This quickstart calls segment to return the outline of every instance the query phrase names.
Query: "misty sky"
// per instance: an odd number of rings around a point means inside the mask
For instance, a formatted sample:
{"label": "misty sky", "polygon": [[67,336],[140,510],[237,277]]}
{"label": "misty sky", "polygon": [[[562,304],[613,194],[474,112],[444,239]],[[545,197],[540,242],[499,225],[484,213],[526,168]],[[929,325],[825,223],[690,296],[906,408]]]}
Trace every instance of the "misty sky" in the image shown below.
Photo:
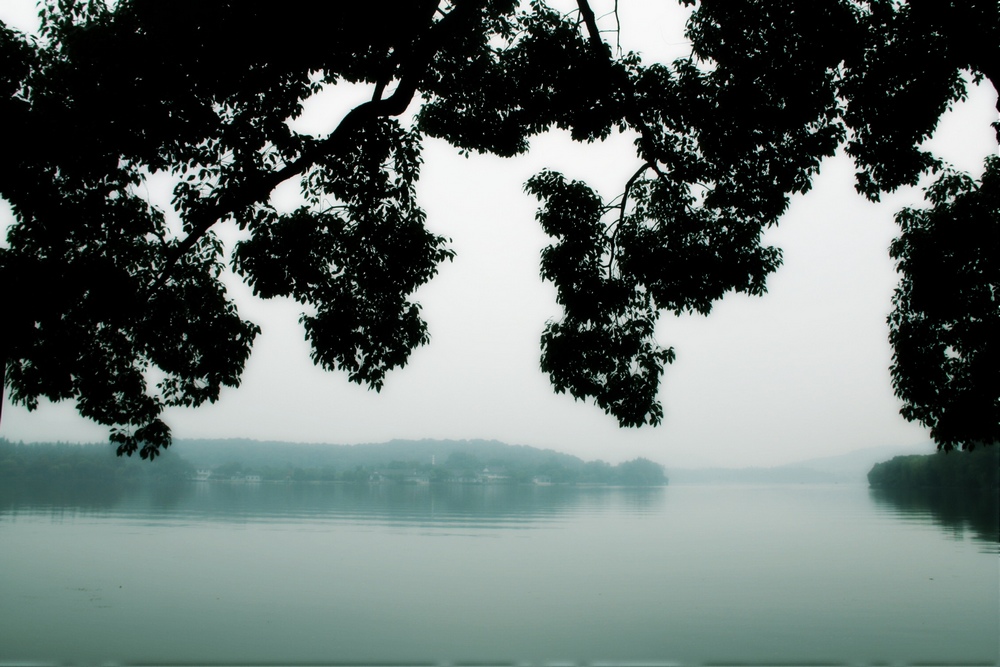
{"label": "misty sky", "polygon": [[[312,365],[298,318],[302,308],[290,301],[260,302],[237,280],[230,281],[243,315],[263,327],[239,390],[225,390],[219,403],[193,410],[171,409],[165,416],[176,438],[227,437],[337,443],[377,442],[394,438],[484,438],[548,448],[615,462],[642,455],[667,465],[772,465],[886,444],[930,452],[927,430],[903,421],[890,386],[886,319],[896,278],[887,249],[897,230],[892,216],[900,207],[922,205],[921,191],[909,188],[872,205],[854,192],[852,164],[843,158],[828,160],[809,195],[796,197],[779,227],[771,230],[765,240],[784,249],[785,265],[769,280],[769,293],[761,298],[730,294],[709,317],[663,315],[657,331],[660,344],[676,348],[678,360],[666,370],[661,396],[667,417],[662,427],[624,430],[595,406],[555,394],[539,368],[539,336],[547,319],[559,317],[552,286],[539,279],[539,251],[550,242],[534,220],[537,203],[522,192],[523,183],[540,169],[551,168],[595,185],[607,200],[615,196],[638,165],[629,135],[597,145],[577,145],[557,132],[535,139],[530,155],[506,161],[489,155],[464,158],[443,142],[427,140],[419,192],[432,231],[450,238],[458,257],[416,295],[431,329],[431,344],[416,351],[407,367],[390,375],[380,395],[346,381],[346,374],[323,372]],[[998,150],[992,128],[996,96],[990,85],[981,85],[946,118],[933,141],[934,151],[978,176],[985,156]],[[688,53],[682,34],[685,12],[671,2],[621,2],[622,46],[664,63]],[[5,401],[0,436],[12,440],[101,441],[107,431],[77,416],[71,404],[45,405],[32,414]],[[349,107],[371,95],[355,89],[324,94],[295,125],[319,134],[331,130]],[[34,0],[1,0],[0,19],[27,31],[34,25]],[[153,200],[168,200],[169,183],[150,183]],[[276,193],[277,200],[292,209],[294,185]],[[0,227],[6,229],[13,218],[0,199]],[[614,28],[614,17],[605,17],[604,28]]]}

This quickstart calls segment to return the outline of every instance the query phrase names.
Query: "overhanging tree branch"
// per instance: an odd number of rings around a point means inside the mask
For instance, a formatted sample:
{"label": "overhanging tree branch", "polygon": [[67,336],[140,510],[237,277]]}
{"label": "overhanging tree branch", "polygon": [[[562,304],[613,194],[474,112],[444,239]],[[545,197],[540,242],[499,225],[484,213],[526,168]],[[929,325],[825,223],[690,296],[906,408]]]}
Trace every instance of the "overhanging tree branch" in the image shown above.
{"label": "overhanging tree branch", "polygon": [[[486,0],[468,0],[455,3],[453,9],[429,27],[426,38],[418,40],[397,87],[390,97],[381,100],[381,92],[385,85],[384,81],[377,82],[376,93],[372,99],[353,108],[326,139],[305,150],[300,157],[277,171],[256,174],[222,193],[189,218],[190,232],[169,254],[153,288],[154,292],[170,278],[173,268],[184,255],[189,252],[211,227],[229,215],[267,199],[275,187],[292,177],[302,174],[324,157],[335,154],[345,146],[351,134],[368,123],[379,118],[398,116],[404,113],[414,98],[420,82],[436,52],[484,6]],[[435,2],[431,18],[438,8]]]}
{"label": "overhanging tree branch", "polygon": [[[660,173],[655,164],[653,148],[656,144],[655,137],[652,131],[642,117],[641,112],[636,103],[634,86],[627,76],[622,76],[629,89],[624,116],[626,120],[640,135],[640,157],[645,160]],[[603,59],[609,72],[613,69],[614,63],[610,47],[601,38],[595,14],[591,8],[588,0],[576,0],[582,18],[587,28],[588,40],[594,53]],[[617,2],[615,12],[617,18]]]}
{"label": "overhanging tree branch", "polygon": [[[700,2],[690,21],[693,60],[649,66],[609,40],[619,23],[617,11],[595,16],[591,0],[575,0],[569,14],[536,0],[530,9],[508,0],[426,0],[329,6],[322,22],[274,22],[278,14],[238,9],[228,0],[205,0],[205,20],[147,2],[123,2],[101,17],[85,15],[86,0],[49,2],[46,39],[37,44],[0,29],[0,114],[13,129],[0,188],[14,205],[15,219],[0,257],[0,271],[23,284],[0,339],[12,401],[32,406],[39,398],[76,399],[80,415],[111,427],[115,443],[150,456],[171,441],[161,414],[165,406],[199,405],[238,385],[259,327],[241,317],[219,272],[221,246],[207,230],[224,219],[246,224],[249,237],[230,260],[260,295],[288,295],[317,307],[307,330],[317,364],[377,382],[427,339],[426,326],[409,297],[451,253],[427,228],[413,193],[421,137],[441,137],[460,150],[512,155],[529,149],[528,138],[556,125],[580,141],[597,141],[618,129],[636,134],[637,160],[618,197],[606,202],[589,186],[541,176],[532,181],[543,229],[561,240],[544,251],[542,270],[569,314],[542,334],[542,366],[557,391],[594,400],[627,427],[662,419],[656,394],[662,367],[673,358],[653,340],[659,312],[703,312],[730,290],[760,295],[781,254],[760,244],[759,229],[784,213],[789,194],[806,189],[821,160],[847,141],[872,198],[937,162],[918,150],[944,110],[957,99],[966,70],[997,86],[996,3],[951,3],[941,8],[883,2],[879,13],[859,14],[846,3]],[[906,395],[904,417],[929,425],[936,441],[954,446],[997,439],[997,373],[983,341],[996,339],[989,243],[1000,161],[991,159],[978,191],[945,203],[950,217],[905,231],[905,243],[934,260],[926,271],[901,267],[919,303],[901,313],[894,346]],[[327,79],[365,83],[370,99],[337,119],[327,136],[307,138],[284,125],[314,89],[316,70]],[[173,200],[185,226],[174,236],[162,211],[133,191],[151,171],[186,175]],[[276,185],[302,179],[309,211],[273,218],[269,203]],[[969,324],[922,328],[927,299],[966,313]],[[959,279],[941,280],[942,249],[955,238]],[[390,119],[418,103],[427,100],[412,130]],[[937,186],[947,196],[973,187],[971,176]],[[963,376],[954,381],[968,349],[985,351]],[[329,205],[347,207],[346,214],[319,211]],[[993,207],[978,213],[969,207],[979,200]],[[245,34],[265,34],[264,41],[248,43]]]}
{"label": "overhanging tree branch", "polygon": [[275,187],[288,179],[301,174],[325,156],[335,154],[346,142],[352,133],[374,119],[400,115],[405,111],[415,94],[416,86],[412,81],[403,80],[390,98],[368,101],[352,109],[328,137],[304,152],[297,160],[276,171],[260,174],[224,192],[206,208],[198,211],[190,220],[191,230],[168,257],[157,283],[157,287],[169,278],[170,272],[180,258],[192,249],[199,239],[214,225],[227,216],[249,206],[266,200]]}

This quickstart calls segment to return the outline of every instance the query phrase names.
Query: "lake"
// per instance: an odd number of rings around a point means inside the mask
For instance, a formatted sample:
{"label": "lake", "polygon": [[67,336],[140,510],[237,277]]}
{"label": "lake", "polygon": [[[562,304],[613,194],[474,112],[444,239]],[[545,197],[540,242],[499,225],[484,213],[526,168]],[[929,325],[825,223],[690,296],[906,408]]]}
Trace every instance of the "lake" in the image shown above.
{"label": "lake", "polygon": [[948,493],[888,494],[859,486],[673,486],[651,489],[442,485],[244,484],[193,482],[145,489],[7,486],[0,491],[0,664],[23,661],[62,663],[448,664],[868,664],[872,663],[995,664],[1000,663],[997,499]]}

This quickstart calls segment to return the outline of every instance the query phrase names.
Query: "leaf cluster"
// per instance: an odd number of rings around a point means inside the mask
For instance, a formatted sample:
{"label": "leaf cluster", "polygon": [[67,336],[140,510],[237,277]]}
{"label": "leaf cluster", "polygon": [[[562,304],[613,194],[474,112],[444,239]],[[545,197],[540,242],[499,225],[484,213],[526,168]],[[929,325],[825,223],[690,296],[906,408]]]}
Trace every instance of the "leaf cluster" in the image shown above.
{"label": "leaf cluster", "polygon": [[969,449],[1000,440],[1000,349],[1000,270],[995,259],[1000,251],[1000,158],[990,157],[980,184],[963,174],[946,172],[926,191],[930,208],[903,209],[896,217],[902,232],[889,249],[902,277],[893,299],[894,308],[888,320],[894,353],[891,371],[896,394],[904,401],[903,415],[930,427],[933,439],[946,451],[958,447]]}

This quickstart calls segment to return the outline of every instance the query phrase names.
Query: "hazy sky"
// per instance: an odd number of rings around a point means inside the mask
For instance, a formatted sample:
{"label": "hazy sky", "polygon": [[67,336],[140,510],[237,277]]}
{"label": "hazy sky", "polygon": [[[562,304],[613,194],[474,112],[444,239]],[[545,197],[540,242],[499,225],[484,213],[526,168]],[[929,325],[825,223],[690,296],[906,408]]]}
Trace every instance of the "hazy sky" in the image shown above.
{"label": "hazy sky", "polygon": [[[419,192],[432,231],[451,238],[458,257],[416,295],[432,333],[431,345],[416,350],[408,367],[391,375],[380,395],[348,382],[344,374],[323,372],[312,365],[298,317],[302,309],[292,301],[257,301],[239,281],[230,281],[243,314],[263,327],[239,390],[225,390],[219,403],[192,410],[172,409],[166,416],[176,438],[229,437],[339,443],[375,442],[395,438],[483,438],[549,448],[614,462],[642,455],[668,465],[772,465],[886,444],[930,451],[926,430],[903,421],[890,386],[886,318],[896,277],[886,249],[897,231],[892,216],[899,207],[921,205],[920,190],[898,192],[875,206],[854,193],[852,164],[843,158],[828,160],[809,195],[796,197],[780,225],[765,240],[784,249],[785,265],[769,280],[769,293],[760,299],[730,294],[709,317],[663,315],[658,330],[659,343],[676,347],[677,361],[667,369],[661,394],[667,416],[662,427],[624,430],[595,406],[555,394],[539,368],[539,336],[546,320],[560,316],[552,287],[539,279],[539,251],[550,242],[533,219],[537,203],[522,192],[523,183],[541,168],[552,168],[596,186],[607,199],[615,196],[638,165],[629,137],[614,137],[602,145],[577,145],[555,132],[535,140],[530,155],[506,161],[486,155],[463,158],[443,142],[427,141]],[[933,141],[935,151],[978,176],[985,156],[998,150],[990,123],[996,118],[994,89],[984,84],[946,118]],[[667,1],[621,2],[622,47],[643,52],[645,60],[669,61],[688,52],[682,36],[684,11]],[[32,414],[5,401],[0,436],[13,440],[97,441],[106,438],[106,430],[77,417],[71,404],[45,405]],[[371,93],[335,90],[310,107],[298,126],[319,133],[330,130],[348,108]],[[0,20],[30,31],[35,13],[32,0],[0,0]],[[11,224],[10,211],[0,199],[0,228]]]}

